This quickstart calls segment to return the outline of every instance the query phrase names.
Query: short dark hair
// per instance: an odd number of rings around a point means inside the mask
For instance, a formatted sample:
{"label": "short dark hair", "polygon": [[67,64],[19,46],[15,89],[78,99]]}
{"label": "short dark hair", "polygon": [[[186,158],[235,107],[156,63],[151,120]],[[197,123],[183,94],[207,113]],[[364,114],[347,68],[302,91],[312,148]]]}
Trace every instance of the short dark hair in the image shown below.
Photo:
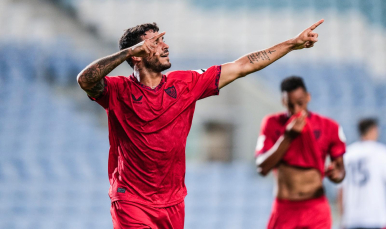
{"label": "short dark hair", "polygon": [[[141,36],[146,35],[146,32],[150,31],[157,32],[159,31],[159,28],[155,22],[151,23],[147,23],[135,26],[126,30],[122,36],[119,41],[119,46],[120,50],[122,50],[130,47],[142,41]],[[134,65],[131,58],[130,58],[126,60],[133,69]]]}
{"label": "short dark hair", "polygon": [[365,119],[361,119],[358,124],[358,130],[361,136],[363,136],[373,127],[379,126],[378,125],[378,120],[374,118],[363,118]]}
{"label": "short dark hair", "polygon": [[281,92],[290,92],[294,90],[299,88],[303,88],[306,92],[307,90],[305,84],[302,78],[297,76],[292,76],[285,78],[281,83]]}

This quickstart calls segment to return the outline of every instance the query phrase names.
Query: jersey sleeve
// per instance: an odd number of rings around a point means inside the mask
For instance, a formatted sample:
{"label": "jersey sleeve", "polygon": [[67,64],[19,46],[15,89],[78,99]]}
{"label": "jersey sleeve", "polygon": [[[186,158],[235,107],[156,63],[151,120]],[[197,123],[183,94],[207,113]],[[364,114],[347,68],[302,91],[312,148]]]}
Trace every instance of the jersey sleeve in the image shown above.
{"label": "jersey sleeve", "polygon": [[273,147],[277,140],[276,137],[272,120],[273,119],[269,117],[265,117],[267,118],[264,118],[261,125],[261,129],[257,142],[255,153],[255,158],[259,155],[263,154],[269,150]]}
{"label": "jersey sleeve", "polygon": [[331,158],[334,159],[343,155],[346,151],[346,138],[344,133],[342,127],[337,124],[338,123],[333,123],[331,126],[331,140],[329,149],[329,153]]}
{"label": "jersey sleeve", "polygon": [[118,87],[119,81],[121,81],[120,77],[115,77],[107,76],[103,78],[105,86],[103,93],[98,98],[94,98],[88,95],[89,98],[93,101],[95,101],[103,107],[103,108],[108,109],[110,104],[110,98],[113,98],[117,96],[118,91]]}
{"label": "jersey sleeve", "polygon": [[221,65],[217,66],[213,66],[207,69],[208,70],[203,69],[194,71],[192,71],[193,75],[192,84],[192,92],[197,99],[197,100],[205,98],[214,95],[218,95],[219,93],[219,81],[221,73]]}

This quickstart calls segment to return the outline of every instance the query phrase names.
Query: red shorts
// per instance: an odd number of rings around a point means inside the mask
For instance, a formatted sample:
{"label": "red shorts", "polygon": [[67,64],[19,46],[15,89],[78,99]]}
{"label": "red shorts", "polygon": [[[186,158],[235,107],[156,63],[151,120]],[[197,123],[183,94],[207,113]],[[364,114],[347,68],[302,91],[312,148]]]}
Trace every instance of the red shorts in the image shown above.
{"label": "red shorts", "polygon": [[113,224],[113,229],[150,229],[184,229],[185,206],[184,201],[178,204],[169,207],[163,208],[157,208],[144,205],[132,202],[126,201],[113,201],[111,208],[111,212]]}
{"label": "red shorts", "polygon": [[277,199],[274,202],[270,219],[267,228],[270,229],[331,229],[332,223],[330,209],[327,198],[324,196],[309,200],[299,201],[293,201]]}

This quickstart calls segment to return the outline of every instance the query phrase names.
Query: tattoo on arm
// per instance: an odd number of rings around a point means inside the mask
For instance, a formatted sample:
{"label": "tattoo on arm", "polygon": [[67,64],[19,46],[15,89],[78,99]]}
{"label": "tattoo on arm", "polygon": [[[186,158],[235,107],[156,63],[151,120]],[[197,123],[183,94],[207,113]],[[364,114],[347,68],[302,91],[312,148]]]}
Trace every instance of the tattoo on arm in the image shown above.
{"label": "tattoo on arm", "polygon": [[[259,60],[263,61],[265,60],[269,60],[270,62],[270,60],[269,56],[266,51],[258,51],[260,52],[253,53],[247,56],[249,60],[250,63],[253,64],[259,61]],[[271,50],[267,52],[269,53],[270,54],[271,54],[277,50]]]}
{"label": "tattoo on arm", "polygon": [[109,56],[100,59],[95,61],[88,66],[80,73],[78,77],[78,81],[81,87],[91,96],[95,98],[103,92],[104,88],[104,82],[103,78],[114,69],[123,62],[127,59],[128,53],[130,50],[126,49],[119,52]]}
{"label": "tattoo on arm", "polygon": [[85,90],[87,94],[93,98],[97,98],[101,96],[104,91],[105,85],[104,81],[102,78],[100,81],[95,84],[95,86],[90,89]]}

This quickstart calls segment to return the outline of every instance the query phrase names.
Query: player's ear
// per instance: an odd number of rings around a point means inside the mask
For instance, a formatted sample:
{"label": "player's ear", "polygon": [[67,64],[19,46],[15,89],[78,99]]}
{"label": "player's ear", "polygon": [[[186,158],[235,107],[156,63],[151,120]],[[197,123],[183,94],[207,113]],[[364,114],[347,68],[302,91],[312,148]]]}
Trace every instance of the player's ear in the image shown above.
{"label": "player's ear", "polygon": [[308,91],[307,93],[307,102],[310,102],[311,100],[311,95]]}
{"label": "player's ear", "polygon": [[132,62],[134,66],[138,64],[140,61],[141,63],[142,58],[140,57],[136,57],[134,56],[129,58],[133,59],[132,60]]}
{"label": "player's ear", "polygon": [[286,107],[287,107],[288,93],[286,92],[282,92],[281,95],[281,101],[283,106]]}
{"label": "player's ear", "polygon": [[135,62],[139,62],[143,59],[141,57],[137,57],[133,56],[131,57],[134,63]]}

